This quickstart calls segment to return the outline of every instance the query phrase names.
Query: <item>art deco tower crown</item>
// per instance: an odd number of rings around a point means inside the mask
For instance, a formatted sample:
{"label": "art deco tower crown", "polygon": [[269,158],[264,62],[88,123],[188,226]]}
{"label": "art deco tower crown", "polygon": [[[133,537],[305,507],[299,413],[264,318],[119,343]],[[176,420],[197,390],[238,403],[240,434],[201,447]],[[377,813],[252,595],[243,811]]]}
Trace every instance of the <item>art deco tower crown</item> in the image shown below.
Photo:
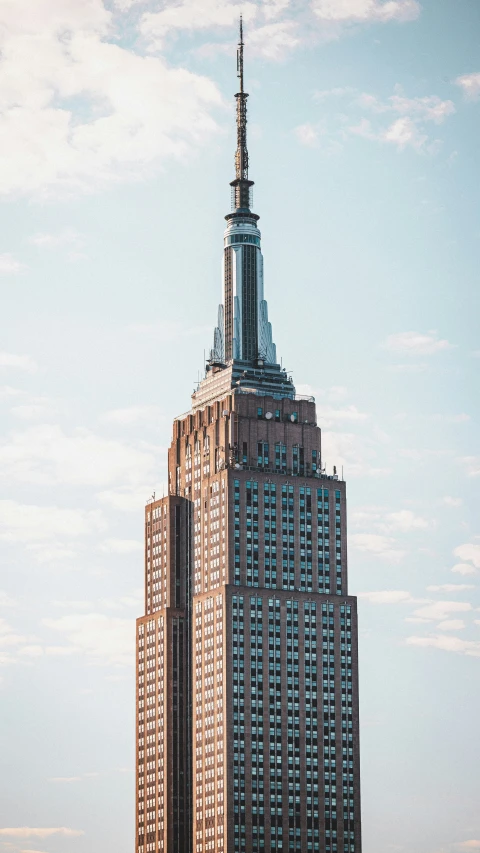
{"label": "art deco tower crown", "polygon": [[244,53],[243,28],[241,22],[237,58],[237,70],[240,86],[236,96],[237,146],[235,156],[235,179],[231,182],[233,209],[226,217],[227,225],[224,236],[223,283],[223,299],[218,311],[218,322],[214,335],[214,342],[207,368],[207,377],[200,386],[198,400],[199,404],[206,402],[212,382],[210,372],[216,374],[215,389],[219,386],[220,378],[217,374],[222,371],[221,381],[225,388],[243,385],[293,398],[295,391],[293,385],[277,362],[276,348],[272,338],[272,329],[268,317],[268,309],[264,294],[263,259],[261,248],[261,235],[258,225],[259,216],[251,211],[251,188],[254,182],[249,178],[249,160],[247,146],[247,94],[244,90]]}

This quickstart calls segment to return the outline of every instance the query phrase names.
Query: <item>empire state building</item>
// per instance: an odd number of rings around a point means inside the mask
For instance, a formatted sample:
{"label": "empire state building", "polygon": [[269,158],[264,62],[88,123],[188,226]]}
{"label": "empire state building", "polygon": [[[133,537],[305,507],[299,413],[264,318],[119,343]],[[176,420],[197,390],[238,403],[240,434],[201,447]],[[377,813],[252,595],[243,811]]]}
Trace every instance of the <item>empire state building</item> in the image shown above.
{"label": "empire state building", "polygon": [[239,90],[236,96],[237,142],[231,211],[226,217],[223,257],[223,296],[205,376],[192,396],[190,410],[175,419],[168,457],[169,494],[147,504],[145,511],[145,614],[137,620],[136,756],[136,853],[361,853],[357,622],[356,598],[348,593],[345,482],[324,469],[314,398],[298,396],[292,381],[278,363],[264,292],[263,260],[258,215],[252,212],[247,145],[247,95],[244,90],[243,35],[241,28],[237,62]]}

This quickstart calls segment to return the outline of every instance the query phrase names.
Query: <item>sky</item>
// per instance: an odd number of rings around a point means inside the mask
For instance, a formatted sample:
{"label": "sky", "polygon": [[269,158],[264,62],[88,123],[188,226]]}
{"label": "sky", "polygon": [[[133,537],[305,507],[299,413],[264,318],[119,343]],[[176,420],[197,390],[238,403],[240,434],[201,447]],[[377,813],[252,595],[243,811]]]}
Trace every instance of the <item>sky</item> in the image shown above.
{"label": "sky", "polygon": [[3,0],[0,4],[0,407],[0,754],[0,853],[126,853],[134,848],[134,623],[142,611],[144,502],[164,488],[172,419],[187,409],[212,338],[221,290],[222,239],[233,174],[236,25],[241,11],[245,21],[250,163],[265,260],[265,287],[277,350],[300,392],[315,394],[327,469],[336,464],[347,480],[350,592],[359,595],[363,828],[365,853],[457,853],[480,850],[479,762],[480,628],[479,264],[480,4],[475,0],[180,0],[174,3],[133,0]]}

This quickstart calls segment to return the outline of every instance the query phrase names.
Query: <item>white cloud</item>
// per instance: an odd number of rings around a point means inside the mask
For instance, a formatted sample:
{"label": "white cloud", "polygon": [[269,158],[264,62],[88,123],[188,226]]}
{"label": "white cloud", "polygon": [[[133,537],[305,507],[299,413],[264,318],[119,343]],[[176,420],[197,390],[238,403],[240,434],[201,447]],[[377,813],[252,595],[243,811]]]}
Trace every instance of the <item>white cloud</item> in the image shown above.
{"label": "white cloud", "polygon": [[57,619],[42,619],[42,625],[62,635],[67,645],[59,646],[46,646],[46,653],[54,656],[71,654],[78,655],[84,655],[90,663],[100,665],[132,665],[134,658],[134,639],[135,629],[132,620],[106,616],[98,613],[74,614],[64,616]]}
{"label": "white cloud", "polygon": [[322,460],[329,470],[336,464],[339,475],[343,467],[345,476],[361,477],[372,477],[383,476],[391,473],[391,469],[376,465],[376,450],[377,442],[366,436],[339,431],[326,429],[322,435]]}
{"label": "white cloud", "polygon": [[384,349],[403,355],[425,356],[432,355],[445,350],[450,349],[454,346],[446,340],[439,338],[437,332],[420,333],[412,331],[390,335],[382,345]]}
{"label": "white cloud", "polygon": [[376,591],[360,593],[356,594],[358,598],[362,598],[368,601],[372,604],[395,604],[406,603],[412,601],[412,597],[410,593],[406,591],[392,590],[385,590],[383,591]]}
{"label": "white cloud", "polygon": [[458,563],[460,564],[455,564],[453,568],[452,567],[452,572],[458,574],[466,576],[476,574],[476,569],[472,565],[465,563]]}
{"label": "white cloud", "polygon": [[49,232],[41,232],[34,235],[30,238],[29,242],[41,249],[53,249],[62,248],[67,250],[67,256],[72,260],[74,260],[85,257],[82,251],[85,245],[85,238],[73,228],[65,228],[57,232],[47,233]]}
{"label": "white cloud", "polygon": [[[128,512],[138,512],[143,510],[143,508],[152,495],[151,488],[147,485],[142,488],[130,489],[108,490],[100,492],[96,496],[98,501],[106,506],[112,507],[113,509]],[[166,485],[163,490],[164,495],[167,491]],[[161,488],[158,492],[159,496],[162,492]]]}
{"label": "white cloud", "polygon": [[19,261],[15,258],[9,253],[0,254],[0,275],[15,275],[21,272],[26,268],[24,264]]}
{"label": "white cloud", "polygon": [[301,40],[297,32],[298,27],[295,21],[288,21],[284,20],[273,23],[269,23],[252,30],[248,35],[248,48],[252,55],[260,55],[266,59],[273,61],[280,60],[300,44]]}
{"label": "white cloud", "polygon": [[21,647],[18,652],[19,657],[24,657],[35,658],[43,656],[43,648],[38,644],[32,644],[30,645],[26,645]]}
{"label": "white cloud", "polygon": [[242,14],[245,22],[253,21],[258,15],[258,7],[252,2],[239,3],[227,2],[223,0],[202,0],[201,9],[197,0],[182,0],[174,5],[168,5],[158,12],[148,12],[143,15],[140,27],[142,35],[150,41],[154,48],[161,48],[169,34],[184,30],[191,32],[222,27],[232,29],[237,28],[240,14]]}
{"label": "white cloud", "polygon": [[469,584],[455,584],[448,583],[440,585],[433,585],[427,586],[427,591],[434,592],[458,592],[463,591],[469,589],[474,589],[476,586]]}
{"label": "white cloud", "polygon": [[455,82],[462,90],[467,100],[477,100],[480,96],[480,72],[466,74],[458,77]]}
{"label": "white cloud", "polygon": [[377,557],[392,562],[400,562],[406,553],[398,548],[397,548],[395,539],[385,536],[367,533],[355,534],[351,537],[352,544],[357,550],[372,553]]}
{"label": "white cloud", "polygon": [[126,554],[142,550],[143,546],[140,541],[127,539],[108,539],[103,542],[99,546],[101,550],[107,553],[122,554]]}
{"label": "white cloud", "polygon": [[467,602],[449,601],[435,601],[424,606],[414,611],[415,616],[425,619],[437,621],[445,621],[451,613],[462,613],[471,611],[473,609],[471,604]]}
{"label": "white cloud", "polygon": [[15,606],[16,603],[14,599],[9,596],[5,591],[1,590],[0,591],[0,607],[11,607]]}
{"label": "white cloud", "polygon": [[419,16],[421,8],[418,0],[313,0],[313,9],[315,13],[321,20],[344,23],[385,22],[394,21],[405,22],[414,20]]}
{"label": "white cloud", "polygon": [[315,147],[318,145],[319,137],[319,133],[318,128],[311,123],[308,122],[296,127],[294,130],[295,135],[300,144],[306,147]]}
{"label": "white cloud", "polygon": [[366,527],[370,530],[374,529],[380,533],[385,533],[389,534],[396,531],[409,532],[428,529],[434,526],[434,522],[426,519],[416,514],[410,510],[401,510],[394,512],[386,513],[382,507],[368,506],[356,510],[352,515],[352,519],[356,527]]}
{"label": "white cloud", "polygon": [[418,364],[412,363],[407,364],[397,364],[387,365],[386,368],[388,371],[396,373],[405,373],[414,374],[423,373],[428,370],[428,365],[419,363]]}
{"label": "white cloud", "polygon": [[470,656],[480,657],[480,642],[463,640],[457,637],[444,635],[424,637],[412,636],[406,639],[406,644],[421,647],[432,647],[440,650],[453,652]]}
{"label": "white cloud", "polygon": [[17,828],[0,828],[0,836],[3,836],[15,838],[32,838],[30,837],[45,838],[57,835],[68,837],[84,836],[84,832],[80,830],[76,830],[64,827],[52,828],[15,827]]}
{"label": "white cloud", "polygon": [[18,655],[22,647],[32,642],[35,638],[17,633],[13,627],[4,619],[0,618],[0,666],[12,665],[18,659]]}
{"label": "white cloud", "polygon": [[378,114],[392,112],[409,118],[441,124],[449,116],[455,113],[455,105],[451,100],[445,101],[435,95],[419,97],[409,97],[405,95],[401,86],[397,85],[394,93],[386,101],[382,102],[374,95],[363,93],[358,97],[358,105]]}
{"label": "white cloud", "polygon": [[452,101],[441,100],[438,96],[410,97],[406,96],[401,86],[397,85],[393,94],[386,101],[382,101],[375,95],[363,93],[356,99],[357,106],[373,112],[376,116],[394,114],[398,116],[387,125],[373,126],[371,120],[364,116],[355,124],[347,128],[349,132],[367,139],[394,145],[401,151],[408,147],[422,152],[426,150],[431,152],[436,149],[434,144],[427,147],[429,136],[425,129],[426,123],[442,124],[448,116],[455,112],[455,107]]}
{"label": "white cloud", "polygon": [[58,425],[39,425],[14,434],[0,445],[0,476],[8,481],[43,484],[60,484],[106,486],[119,482],[132,485],[143,483],[151,478],[156,463],[153,454],[120,442],[104,439],[85,429],[78,429],[68,436]]}
{"label": "white cloud", "polygon": [[32,397],[29,402],[14,406],[10,410],[13,415],[23,420],[35,420],[40,419],[45,420],[51,415],[55,413],[55,409],[49,399],[44,397]]}
{"label": "white cloud", "polygon": [[411,510],[402,510],[397,512],[386,514],[386,524],[389,529],[394,530],[399,530],[403,532],[408,532],[414,530],[431,528],[431,523],[424,518],[416,515]]}
{"label": "white cloud", "polygon": [[101,416],[100,420],[105,423],[111,423],[125,425],[133,425],[144,422],[150,423],[162,419],[164,416],[162,409],[158,406],[152,405],[140,405],[107,411]]}
{"label": "white cloud", "polygon": [[10,500],[0,500],[0,539],[9,542],[37,543],[41,541],[76,538],[84,536],[102,529],[105,525],[100,511],[73,510],[60,507],[47,507],[23,504]]}
{"label": "white cloud", "polygon": [[461,630],[465,628],[465,624],[463,620],[456,619],[458,620],[446,620],[439,623],[436,625],[437,630],[446,631],[454,631]]}
{"label": "white cloud", "polygon": [[354,94],[356,90],[351,87],[334,87],[327,90],[318,90],[314,92],[313,97],[315,101],[322,102],[330,98],[340,98]]}
{"label": "white cloud", "polygon": [[458,507],[462,506],[463,502],[464,501],[460,498],[456,498],[451,496],[445,496],[442,501],[446,506],[453,507]]}
{"label": "white cloud", "polygon": [[22,370],[31,373],[35,373],[38,368],[35,362],[27,355],[21,355],[4,352],[0,352],[0,369],[5,368],[12,368]]}
{"label": "white cloud", "polygon": [[2,55],[0,143],[0,193],[42,194],[63,191],[83,191],[116,181],[141,177],[151,173],[166,158],[183,158],[218,131],[210,112],[221,104],[220,94],[213,81],[180,68],[172,68],[160,57],[143,57],[119,44],[115,17],[100,0],[37,0],[33,12],[30,0],[17,0],[2,6],[0,45]]}
{"label": "white cloud", "polygon": [[23,394],[20,390],[7,385],[3,385],[5,386],[0,386],[0,401],[10,401],[14,398],[17,398]]}
{"label": "white cloud", "polygon": [[324,406],[320,405],[317,409],[317,413],[322,427],[330,427],[337,423],[342,423],[346,422],[353,423],[364,422],[368,419],[369,415],[363,412],[359,411],[355,405],[351,405],[341,409],[328,406]]}
{"label": "white cloud", "polygon": [[469,543],[461,545],[454,549],[454,556],[459,558],[463,561],[469,561],[478,569],[480,569],[480,545]]}
{"label": "white cloud", "polygon": [[423,148],[428,140],[428,135],[420,131],[417,125],[408,115],[397,119],[387,128],[380,134],[380,139],[387,143],[395,145],[399,150],[403,150],[409,146],[419,150]]}
{"label": "white cloud", "polygon": [[466,471],[467,476],[471,477],[475,477],[480,476],[480,457],[469,456],[471,457],[463,457],[460,461],[464,464]]}
{"label": "white cloud", "polygon": [[69,777],[52,777],[48,779],[49,782],[56,783],[62,783],[69,784],[78,782],[82,780],[82,776],[73,776]]}

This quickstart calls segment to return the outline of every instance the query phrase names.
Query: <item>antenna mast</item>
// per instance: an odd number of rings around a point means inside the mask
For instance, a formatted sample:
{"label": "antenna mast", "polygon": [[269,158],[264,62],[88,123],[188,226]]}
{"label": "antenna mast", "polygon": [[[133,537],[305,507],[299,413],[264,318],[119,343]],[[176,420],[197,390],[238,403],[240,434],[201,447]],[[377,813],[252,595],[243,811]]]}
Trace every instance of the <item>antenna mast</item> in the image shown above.
{"label": "antenna mast", "polygon": [[234,188],[235,210],[240,208],[249,210],[250,204],[250,188],[254,182],[248,180],[247,121],[247,101],[248,95],[244,90],[244,52],[243,29],[243,19],[241,15],[240,19],[239,38],[237,53],[237,76],[240,82],[240,88],[236,95],[237,146],[235,157],[235,180],[230,184]]}

